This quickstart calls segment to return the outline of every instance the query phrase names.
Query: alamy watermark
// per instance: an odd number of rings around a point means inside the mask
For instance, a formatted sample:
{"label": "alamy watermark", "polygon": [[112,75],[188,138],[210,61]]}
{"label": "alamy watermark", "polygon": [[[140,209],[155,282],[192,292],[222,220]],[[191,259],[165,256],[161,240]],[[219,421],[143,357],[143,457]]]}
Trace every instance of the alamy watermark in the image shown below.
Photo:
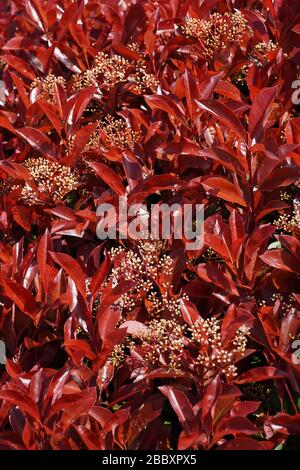
{"label": "alamy watermark", "polygon": [[4,341],[0,340],[0,364],[5,364],[6,362],[6,347]]}
{"label": "alamy watermark", "polygon": [[292,103],[295,105],[299,105],[300,103],[300,79],[293,81],[292,85],[292,89],[295,90],[292,95]]}
{"label": "alamy watermark", "polygon": [[176,203],[169,205],[165,203],[157,204],[152,204],[150,210],[145,204],[139,203],[128,205],[128,201],[126,196],[120,196],[118,207],[110,204],[103,204],[99,205],[96,212],[99,219],[96,230],[98,238],[102,240],[107,239],[125,239],[129,238],[134,240],[151,238],[165,240],[173,238],[179,240],[184,239],[186,250],[197,250],[201,249],[204,243],[204,232],[203,228],[204,214],[204,204],[182,204]]}
{"label": "alamy watermark", "polygon": [[5,85],[4,81],[0,80],[0,105],[3,106],[5,105],[6,101],[5,89]]}
{"label": "alamy watermark", "polygon": [[291,347],[294,351],[292,354],[292,360],[293,364],[298,365],[300,364],[300,340],[294,340],[291,345]]}

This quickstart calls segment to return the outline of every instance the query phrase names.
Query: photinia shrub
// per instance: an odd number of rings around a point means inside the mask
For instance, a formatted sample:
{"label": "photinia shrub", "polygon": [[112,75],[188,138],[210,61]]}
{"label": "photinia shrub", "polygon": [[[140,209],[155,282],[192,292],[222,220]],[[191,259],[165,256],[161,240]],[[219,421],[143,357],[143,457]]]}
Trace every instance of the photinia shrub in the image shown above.
{"label": "photinia shrub", "polygon": [[[0,340],[6,351],[0,369],[0,449],[31,450],[136,450],[140,449],[261,450],[299,447],[300,423],[300,17],[299,0],[124,0],[8,0],[0,5]],[[204,208],[204,246],[188,251],[186,239],[122,238],[99,240],[96,231],[100,218],[96,208],[102,203],[118,207],[121,195],[131,204],[202,204]]]}

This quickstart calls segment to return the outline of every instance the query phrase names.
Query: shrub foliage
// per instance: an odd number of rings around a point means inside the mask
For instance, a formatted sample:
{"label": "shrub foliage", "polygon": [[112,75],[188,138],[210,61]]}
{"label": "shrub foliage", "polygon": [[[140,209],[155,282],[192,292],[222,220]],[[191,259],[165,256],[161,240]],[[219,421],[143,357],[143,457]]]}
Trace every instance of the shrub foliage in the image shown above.
{"label": "shrub foliage", "polygon": [[[189,449],[218,450],[293,448],[300,430],[300,368],[297,353],[300,343],[300,127],[298,85],[300,78],[300,16],[298,0],[155,0],[8,0],[0,6],[0,267],[0,339],[5,343],[7,359],[0,371],[0,449]],[[102,202],[118,206],[119,197],[126,195],[129,202],[203,204],[205,208],[205,244],[200,250],[187,251],[187,240],[98,240],[96,207]]]}

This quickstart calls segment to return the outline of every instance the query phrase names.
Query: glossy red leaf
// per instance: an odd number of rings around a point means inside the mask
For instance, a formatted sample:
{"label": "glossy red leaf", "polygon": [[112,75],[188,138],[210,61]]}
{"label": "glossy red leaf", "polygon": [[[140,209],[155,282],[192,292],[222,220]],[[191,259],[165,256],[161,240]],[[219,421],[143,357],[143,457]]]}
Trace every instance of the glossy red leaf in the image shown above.
{"label": "glossy red leaf", "polygon": [[242,141],[246,141],[246,133],[244,128],[237,116],[233,113],[229,107],[221,103],[216,100],[200,100],[202,101],[197,100],[196,102],[200,108],[212,114],[216,117],[228,127],[233,130],[236,134]]}
{"label": "glossy red leaf", "polygon": [[181,122],[182,124],[187,125],[186,120],[182,111],[177,103],[167,96],[161,95],[148,95],[144,97],[151,109],[158,109],[164,111],[174,119],[174,118]]}
{"label": "glossy red leaf", "polygon": [[88,162],[89,166],[93,169],[100,178],[105,181],[108,186],[120,196],[124,196],[125,194],[125,190],[121,179],[120,178],[112,169],[105,165],[101,163],[95,162]]}
{"label": "glossy red leaf", "polygon": [[299,264],[296,258],[292,254],[283,251],[279,249],[273,249],[275,250],[270,250],[266,252],[259,257],[268,265],[281,270],[291,272],[299,272]]}
{"label": "glossy red leaf", "polygon": [[298,414],[292,416],[285,413],[279,413],[273,416],[268,419],[268,426],[270,426],[275,433],[278,432],[288,435],[292,434],[298,434],[300,431],[300,415]]}
{"label": "glossy red leaf", "polygon": [[34,128],[28,127],[26,128],[22,128],[15,131],[17,135],[18,135],[22,138],[41,154],[41,155],[56,158],[57,154],[57,150],[49,138],[43,134],[40,130]]}
{"label": "glossy red leaf", "polygon": [[160,386],[159,389],[162,393],[164,395],[167,397],[179,420],[187,431],[191,432],[196,425],[194,419],[194,413],[191,405],[185,393],[171,386]]}
{"label": "glossy red leaf", "polygon": [[39,410],[35,402],[28,396],[20,391],[16,390],[0,390],[0,399],[5,400],[14,406],[18,406],[21,410],[39,422],[40,422],[40,415]]}
{"label": "glossy red leaf", "polygon": [[260,225],[257,229],[253,231],[251,235],[248,239],[245,246],[245,256],[244,254],[245,260],[244,262],[245,266],[245,274],[250,282],[255,274],[255,267],[258,257],[258,255],[264,244],[274,232],[274,227],[270,225]]}
{"label": "glossy red leaf", "polygon": [[74,393],[65,394],[55,402],[52,406],[48,415],[48,419],[54,415],[61,412],[65,415],[64,424],[66,426],[77,419],[83,414],[88,412],[94,405],[96,400],[96,388],[92,387],[85,390]]}
{"label": "glossy red leaf", "polygon": [[271,379],[275,380],[280,379],[287,377],[287,373],[275,367],[271,366],[263,366],[261,367],[257,367],[241,374],[235,381],[236,383],[241,384],[253,382],[257,382]]}
{"label": "glossy red leaf", "polygon": [[232,203],[235,203],[242,206],[247,206],[245,200],[241,197],[234,184],[225,178],[221,177],[208,176],[201,179],[201,183],[204,188],[208,193],[217,197],[223,199]]}
{"label": "glossy red leaf", "polygon": [[64,253],[58,253],[50,252],[52,259],[61,266],[68,275],[73,280],[79,291],[85,299],[86,291],[86,275],[83,270],[80,264],[74,259],[71,256]]}
{"label": "glossy red leaf", "polygon": [[5,295],[17,305],[21,311],[32,318],[34,318],[36,311],[37,306],[35,300],[33,296],[26,288],[12,280],[0,278],[0,285],[2,285]]}
{"label": "glossy red leaf", "polygon": [[265,88],[261,90],[255,98],[252,105],[249,115],[249,130],[250,138],[252,143],[260,142],[263,136],[263,133],[266,127],[267,121],[271,111],[271,106],[276,96],[277,90],[277,86],[270,88]]}
{"label": "glossy red leaf", "polygon": [[31,80],[35,80],[35,75],[31,67],[22,59],[13,55],[3,55],[2,58],[8,65],[17,71],[22,75],[27,78]]}
{"label": "glossy red leaf", "polygon": [[73,125],[76,125],[85,109],[88,104],[94,96],[97,90],[97,88],[93,86],[85,89],[80,92],[76,100],[74,108],[72,111],[72,121]]}
{"label": "glossy red leaf", "polygon": [[201,318],[199,313],[194,304],[188,300],[182,299],[181,298],[180,305],[181,311],[183,318],[187,324],[191,326],[192,325],[198,320]]}

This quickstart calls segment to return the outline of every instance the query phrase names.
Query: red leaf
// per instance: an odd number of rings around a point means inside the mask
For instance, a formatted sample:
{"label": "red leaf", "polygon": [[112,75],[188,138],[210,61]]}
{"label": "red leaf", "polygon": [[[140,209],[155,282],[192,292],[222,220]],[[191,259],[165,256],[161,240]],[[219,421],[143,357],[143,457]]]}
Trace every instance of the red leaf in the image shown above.
{"label": "red leaf", "polygon": [[200,313],[199,315],[198,311],[195,306],[191,301],[185,299],[181,299],[180,301],[180,305],[181,311],[183,318],[188,325],[192,326],[197,320],[201,318]]}
{"label": "red leaf", "polygon": [[295,257],[291,254],[282,250],[278,249],[273,250],[269,250],[259,257],[267,264],[275,268],[290,272],[295,272],[295,273],[299,272],[299,263]]}
{"label": "red leaf", "polygon": [[246,417],[248,415],[253,413],[257,410],[261,403],[262,402],[256,401],[237,401],[232,408],[230,412],[231,416],[242,416]]}
{"label": "red leaf", "polygon": [[258,142],[262,140],[263,135],[267,122],[269,116],[271,111],[271,106],[275,98],[277,91],[277,85],[271,88],[265,88],[261,90],[255,98],[252,104],[249,115],[249,130],[251,142],[252,144]]}
{"label": "red leaf", "polygon": [[81,3],[74,2],[69,5],[65,10],[61,19],[60,18],[59,26],[59,30],[57,36],[57,38],[60,42],[64,36],[69,24],[75,23],[76,25],[77,20],[80,16],[82,13],[83,8],[83,4],[80,2]]}
{"label": "red leaf", "polygon": [[247,418],[239,416],[235,417],[226,417],[221,420],[216,429],[215,433],[214,442],[218,441],[222,437],[229,434],[237,435],[241,434],[252,435],[257,433],[257,429],[253,423]]}
{"label": "red leaf", "polygon": [[96,381],[100,391],[102,391],[106,389],[114,376],[115,368],[110,362],[108,362],[100,369],[99,369]]}
{"label": "red leaf", "polygon": [[258,441],[250,438],[242,437],[237,437],[235,438],[230,440],[225,442],[225,443],[221,448],[221,450],[225,449],[226,450],[254,450],[261,451],[272,450],[275,446],[276,445],[271,442],[263,441]]}
{"label": "red leaf", "polygon": [[256,228],[252,233],[248,239],[245,248],[245,259],[244,263],[245,269],[245,273],[249,281],[251,281],[255,274],[255,267],[258,256],[259,251],[262,249],[263,245],[269,238],[274,232],[274,227],[269,224],[265,225],[262,225]]}
{"label": "red leaf", "polygon": [[86,341],[78,339],[69,339],[64,342],[65,349],[66,347],[67,352],[70,352],[67,350],[75,350],[75,352],[80,354],[80,358],[81,360],[84,356],[92,361],[96,360],[96,356],[91,347]]}
{"label": "red leaf", "polygon": [[47,28],[48,23],[46,14],[43,9],[41,5],[39,4],[39,0],[27,0],[26,3],[26,9],[29,15],[32,19],[33,21],[38,27],[41,31],[44,31],[44,24]]}
{"label": "red leaf", "polygon": [[10,74],[17,89],[21,99],[26,109],[30,106],[30,102],[26,92],[26,90],[21,79],[20,79],[18,75],[12,72],[10,72]]}
{"label": "red leaf", "polygon": [[277,413],[276,415],[269,418],[266,424],[273,429],[275,433],[278,432],[288,435],[298,434],[300,431],[300,413],[292,416],[285,413]]}
{"label": "red leaf", "polygon": [[126,195],[125,194],[125,190],[123,186],[122,182],[119,176],[111,169],[107,166],[101,163],[95,162],[88,162],[89,166],[94,169],[94,170],[100,178],[104,180],[108,186],[120,196]]}
{"label": "red leaf", "polygon": [[182,184],[182,181],[176,176],[171,174],[167,174],[157,175],[149,178],[137,185],[131,195],[128,199],[128,205],[132,204],[136,202],[140,202],[146,198],[149,195],[161,190],[174,189],[174,186]]}
{"label": "red leaf", "polygon": [[167,96],[162,95],[158,95],[152,94],[154,95],[145,95],[144,97],[147,103],[151,109],[159,109],[165,112],[173,118],[177,119],[179,121],[183,124],[187,126],[186,120],[184,115],[178,104],[173,100]]}
{"label": "red leaf", "polygon": [[63,416],[61,419],[61,421],[65,428],[66,428],[74,421],[82,415],[88,413],[94,405],[96,401],[97,397],[96,391],[96,387],[92,387],[75,393],[71,393],[65,394],[54,403],[51,408],[48,415],[48,419],[58,413],[63,412]]}
{"label": "red leaf", "polygon": [[98,329],[100,336],[103,341],[105,341],[110,334],[114,331],[119,320],[121,315],[121,311],[120,308],[116,307],[111,307],[105,310],[101,309],[97,319],[98,325]]}
{"label": "red leaf", "polygon": [[[8,130],[13,133],[15,133],[15,131],[13,127],[9,121],[9,120],[4,117],[5,116],[0,116],[0,128],[3,128]],[[2,161],[1,163],[3,163]]]}
{"label": "red leaf", "polygon": [[293,27],[292,31],[298,34],[300,34],[300,24],[297,24],[297,25]]}
{"label": "red leaf", "polygon": [[75,428],[82,440],[89,450],[103,450],[103,449],[100,443],[98,435],[94,432],[83,425],[78,425],[80,426],[75,426]]}
{"label": "red leaf", "polygon": [[246,141],[246,134],[245,130],[240,121],[229,107],[221,103],[216,100],[200,100],[202,101],[197,100],[196,103],[203,109],[209,112],[215,116],[219,119],[230,129],[231,129],[240,137],[242,141]]}
{"label": "red leaf", "polygon": [[193,119],[196,112],[197,106],[195,103],[195,100],[200,98],[197,85],[191,74],[186,70],[184,74],[184,80],[185,88],[186,92],[187,104],[191,118]]}
{"label": "red leaf", "polygon": [[261,40],[261,41],[266,42],[269,40],[269,35],[265,22],[264,18],[256,11],[245,10],[244,9],[243,14],[246,18],[248,21],[249,25],[255,33],[257,35],[258,35]]}
{"label": "red leaf", "polygon": [[110,261],[108,256],[106,256],[101,266],[97,272],[92,276],[91,282],[90,289],[92,296],[98,295],[100,288],[105,280],[109,273],[110,267]]}
{"label": "red leaf", "polygon": [[178,417],[180,422],[182,423],[186,431],[191,432],[196,428],[196,422],[192,406],[187,397],[185,393],[177,389],[172,386],[160,386],[159,389],[168,399],[171,405]]}
{"label": "red leaf", "polygon": [[32,225],[31,211],[30,208],[22,205],[17,205],[12,208],[12,213],[14,221],[19,225],[25,230],[28,232],[30,232]]}
{"label": "red leaf", "polygon": [[78,122],[82,115],[86,107],[91,100],[94,96],[97,90],[98,89],[94,86],[85,89],[80,92],[76,100],[74,108],[72,114],[72,121],[74,125]]}
{"label": "red leaf", "polygon": [[74,144],[72,148],[71,153],[66,157],[64,157],[63,162],[67,165],[74,167],[79,159],[81,153],[85,146],[88,142],[92,134],[96,129],[98,125],[97,121],[96,123],[92,123],[85,126],[80,129],[76,134]]}
{"label": "red leaf", "polygon": [[240,375],[235,381],[236,383],[241,384],[253,382],[257,382],[271,379],[273,380],[285,378],[288,376],[287,373],[275,367],[269,366],[260,367],[254,368]]}
{"label": "red leaf", "polygon": [[36,311],[36,303],[34,298],[32,294],[26,288],[12,280],[2,278],[0,281],[4,289],[5,295],[15,303],[21,311],[32,318],[34,318]]}
{"label": "red leaf", "polygon": [[18,179],[23,179],[26,181],[32,180],[32,177],[28,170],[22,165],[17,163],[12,162],[5,160],[7,161],[0,161],[0,169],[3,170],[9,175],[13,178]]}
{"label": "red leaf", "polygon": [[48,230],[46,230],[39,243],[37,249],[37,260],[41,276],[42,281],[44,286],[45,292],[48,293],[49,282],[51,282],[51,279],[49,279],[49,265],[48,252],[52,250],[53,247],[51,238],[50,238]]}
{"label": "red leaf", "polygon": [[223,95],[229,98],[238,102],[243,102],[240,91],[238,88],[231,83],[227,81],[220,80],[217,84],[214,91],[219,94]]}
{"label": "red leaf", "polygon": [[56,158],[57,151],[54,145],[49,138],[44,135],[40,130],[34,128],[29,127],[16,130],[15,133],[27,141],[32,147],[43,155]]}
{"label": "red leaf", "polygon": [[86,293],[86,275],[83,270],[81,266],[77,261],[67,254],[50,252],[50,254],[54,261],[59,264],[70,277],[74,282],[79,291],[85,299]]}
{"label": "red leaf", "polygon": [[4,50],[14,50],[31,49],[39,44],[36,41],[30,38],[22,36],[18,36],[10,39],[7,42],[2,48]]}
{"label": "red leaf", "polygon": [[61,134],[62,126],[62,124],[55,111],[56,111],[56,106],[51,103],[47,102],[48,101],[39,100],[38,103],[41,108],[59,135]]}
{"label": "red leaf", "polygon": [[24,412],[32,417],[36,420],[40,422],[40,415],[39,410],[35,402],[27,395],[23,392],[16,390],[2,390],[0,393],[0,399],[5,400],[14,405],[19,407]]}
{"label": "red leaf", "polygon": [[130,444],[138,437],[141,432],[145,430],[148,425],[158,417],[161,415],[161,414],[165,399],[158,394],[155,394],[147,400],[142,405],[137,411],[131,419],[129,428],[128,433],[128,440]]}
{"label": "red leaf", "polygon": [[233,203],[246,207],[248,205],[245,201],[240,195],[237,190],[234,184],[229,181],[228,179],[221,177],[208,176],[201,178],[201,183],[207,192],[212,195]]}
{"label": "red leaf", "polygon": [[33,81],[36,78],[34,73],[32,70],[25,61],[15,56],[11,55],[3,55],[2,58],[8,65],[18,71],[20,74]]}
{"label": "red leaf", "polygon": [[[205,102],[206,99],[210,99],[212,96],[213,92],[217,87],[220,81],[223,74],[223,72],[214,75],[212,75],[207,78],[202,82],[200,84],[198,88],[199,98]],[[195,100],[196,103],[199,104],[199,101]]]}

